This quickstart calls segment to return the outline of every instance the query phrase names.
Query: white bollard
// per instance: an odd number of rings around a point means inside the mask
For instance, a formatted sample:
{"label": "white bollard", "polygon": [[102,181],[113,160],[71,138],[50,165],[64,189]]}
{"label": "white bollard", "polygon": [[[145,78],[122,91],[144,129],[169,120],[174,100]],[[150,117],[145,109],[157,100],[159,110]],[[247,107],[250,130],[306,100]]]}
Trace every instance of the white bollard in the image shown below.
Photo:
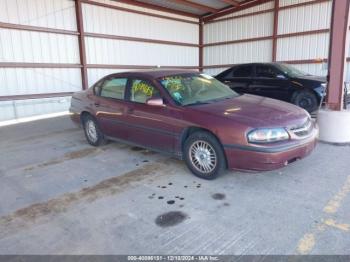
{"label": "white bollard", "polygon": [[333,143],[337,143],[341,144],[350,143],[350,110],[336,111],[325,109],[320,109],[317,117],[317,121],[319,128],[319,140],[324,142]]}

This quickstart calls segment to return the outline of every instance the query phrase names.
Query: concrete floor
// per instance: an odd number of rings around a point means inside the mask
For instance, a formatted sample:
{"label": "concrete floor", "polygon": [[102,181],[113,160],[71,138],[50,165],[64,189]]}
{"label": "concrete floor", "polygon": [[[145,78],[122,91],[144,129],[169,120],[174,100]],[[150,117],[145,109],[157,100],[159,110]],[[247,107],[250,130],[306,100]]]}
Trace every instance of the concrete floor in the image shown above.
{"label": "concrete floor", "polygon": [[[0,128],[0,254],[350,254],[350,147],[339,147],[321,144],[311,156],[280,170],[260,173],[227,172],[214,181],[201,180],[190,174],[183,162],[145,150],[141,150],[117,143],[111,143],[101,148],[93,148],[86,143],[82,130],[76,128],[67,117],[62,117]],[[172,211],[178,212],[165,214]]]}

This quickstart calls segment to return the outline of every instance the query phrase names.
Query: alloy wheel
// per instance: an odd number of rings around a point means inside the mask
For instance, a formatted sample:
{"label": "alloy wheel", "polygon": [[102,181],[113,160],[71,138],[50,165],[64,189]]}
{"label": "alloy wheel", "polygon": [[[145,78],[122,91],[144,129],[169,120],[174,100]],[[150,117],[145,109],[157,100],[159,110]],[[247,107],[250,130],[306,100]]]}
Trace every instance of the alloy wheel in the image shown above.
{"label": "alloy wheel", "polygon": [[91,120],[88,120],[85,125],[87,135],[91,142],[95,143],[98,139],[98,136],[96,127],[95,123]]}
{"label": "alloy wheel", "polygon": [[196,140],[190,147],[189,154],[192,165],[199,171],[203,173],[208,174],[212,172],[216,167],[217,163],[217,157],[216,153],[214,149],[208,142],[201,140]]}

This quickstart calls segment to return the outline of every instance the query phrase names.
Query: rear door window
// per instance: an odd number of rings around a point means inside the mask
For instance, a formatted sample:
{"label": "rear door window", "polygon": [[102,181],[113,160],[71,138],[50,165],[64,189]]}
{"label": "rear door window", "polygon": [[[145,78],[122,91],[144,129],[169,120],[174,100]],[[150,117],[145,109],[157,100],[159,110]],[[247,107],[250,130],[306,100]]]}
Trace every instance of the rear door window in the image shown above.
{"label": "rear door window", "polygon": [[100,96],[102,97],[118,99],[124,99],[125,95],[125,91],[127,83],[127,78],[110,78],[112,79],[107,79],[103,84],[100,89]]}
{"label": "rear door window", "polygon": [[103,84],[105,80],[106,79],[103,79],[99,81],[93,86],[93,91],[95,95],[100,95],[101,87]]}
{"label": "rear door window", "polygon": [[256,68],[256,77],[263,78],[276,78],[277,76],[277,75],[281,74],[278,70],[273,67],[265,65],[257,65]]}
{"label": "rear door window", "polygon": [[247,65],[245,66],[241,66],[237,68],[237,69],[233,71],[233,77],[242,78],[247,78],[252,77],[253,71],[253,67],[251,65]]}
{"label": "rear door window", "polygon": [[222,79],[226,80],[230,78],[232,78],[233,72],[235,69],[236,68],[232,68],[227,70],[223,72],[222,72],[218,75],[218,79]]}

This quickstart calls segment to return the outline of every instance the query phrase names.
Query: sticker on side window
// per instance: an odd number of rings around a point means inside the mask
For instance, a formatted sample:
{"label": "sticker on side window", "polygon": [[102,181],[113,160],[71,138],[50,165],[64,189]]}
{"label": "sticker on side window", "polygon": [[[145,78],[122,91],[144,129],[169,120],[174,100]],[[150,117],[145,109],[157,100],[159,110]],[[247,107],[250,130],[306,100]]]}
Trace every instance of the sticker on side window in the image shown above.
{"label": "sticker on side window", "polygon": [[199,74],[206,79],[210,79],[208,80],[213,79],[213,77],[209,75],[205,74]]}

